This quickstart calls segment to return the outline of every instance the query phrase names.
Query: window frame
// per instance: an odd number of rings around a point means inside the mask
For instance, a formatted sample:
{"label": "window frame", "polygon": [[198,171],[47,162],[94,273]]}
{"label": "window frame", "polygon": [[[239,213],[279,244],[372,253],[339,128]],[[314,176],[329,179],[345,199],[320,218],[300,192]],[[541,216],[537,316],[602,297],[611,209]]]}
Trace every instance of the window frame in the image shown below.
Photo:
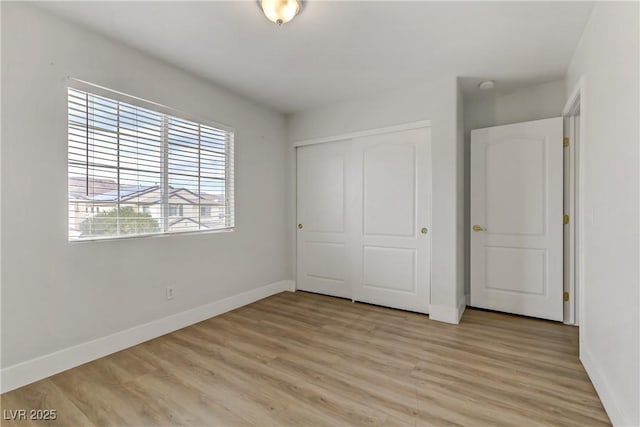
{"label": "window frame", "polygon": [[[237,226],[236,222],[235,189],[235,137],[236,131],[234,127],[158,103],[78,79],[67,77],[64,95],[67,127],[65,137],[67,152],[66,158],[67,166],[66,174],[67,178],[66,197],[67,214],[66,212],[67,241],[72,244],[97,241],[112,241],[153,237],[201,235],[233,232]],[[94,236],[83,238],[72,238],[69,233],[70,218],[68,209],[69,203],[69,134],[68,123],[69,119],[68,112],[69,104],[68,97],[69,89],[82,91],[92,95],[103,97],[153,111],[164,116],[169,116],[222,130],[231,134],[230,147],[225,148],[225,217],[230,218],[233,225],[214,229],[177,231],[168,231],[163,223],[162,232],[148,233],[100,236]],[[167,174],[168,160],[167,154],[163,152],[163,175]],[[164,199],[161,203],[161,210],[169,209],[169,201]],[[158,221],[169,222],[169,216],[164,214]],[[168,188],[163,189],[163,199],[168,196]],[[167,143],[163,140],[163,151],[167,149]],[[168,187],[168,183],[166,179],[161,185]]]}

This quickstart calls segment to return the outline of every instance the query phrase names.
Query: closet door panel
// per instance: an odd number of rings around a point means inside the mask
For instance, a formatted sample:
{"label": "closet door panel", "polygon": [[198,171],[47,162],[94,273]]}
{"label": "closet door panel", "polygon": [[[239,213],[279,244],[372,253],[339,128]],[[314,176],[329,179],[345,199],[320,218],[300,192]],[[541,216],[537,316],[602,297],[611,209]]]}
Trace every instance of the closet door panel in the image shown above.
{"label": "closet door panel", "polygon": [[353,170],[354,188],[360,189],[355,194],[353,209],[354,226],[349,232],[349,241],[353,243],[351,270],[355,300],[424,313],[428,313],[430,276],[430,238],[428,234],[430,219],[431,176],[429,154],[429,129],[421,129],[353,139]]}
{"label": "closet door panel", "polygon": [[351,282],[347,280],[349,253],[346,238],[346,180],[348,159],[350,151],[349,141],[305,146],[297,149],[297,213],[298,217],[297,250],[297,288],[301,290],[348,298],[352,295]]}
{"label": "closet door panel", "polygon": [[382,144],[373,146],[364,150],[362,162],[363,166],[363,193],[364,234],[371,236],[379,235],[386,236],[398,236],[409,237],[415,234],[415,220],[416,208],[415,204],[416,180],[415,172],[416,146],[407,144],[389,145]]}

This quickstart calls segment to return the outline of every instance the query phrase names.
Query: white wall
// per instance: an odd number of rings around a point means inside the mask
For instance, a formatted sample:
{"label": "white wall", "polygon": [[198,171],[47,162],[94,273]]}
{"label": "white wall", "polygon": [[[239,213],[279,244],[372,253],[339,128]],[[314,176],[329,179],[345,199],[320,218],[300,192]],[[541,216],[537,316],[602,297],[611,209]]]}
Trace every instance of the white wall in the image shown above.
{"label": "white wall", "polygon": [[[565,81],[561,79],[541,84],[524,87],[504,92],[499,90],[500,82],[498,82],[496,91],[477,91],[464,97],[463,119],[464,123],[464,147],[465,157],[464,161],[466,174],[464,180],[466,184],[465,191],[465,206],[470,207],[470,176],[468,172],[470,168],[470,130],[488,127],[561,116],[565,100]],[[466,268],[464,281],[465,294],[470,295],[470,271]],[[465,259],[469,261],[470,253],[470,246],[469,233],[466,233],[464,245]],[[464,230],[470,230],[470,211],[467,207],[464,218]]]}
{"label": "white wall", "polygon": [[595,6],[566,76],[567,95],[573,90],[580,78],[584,76],[586,84],[581,117],[586,126],[580,148],[584,163],[584,269],[580,334],[581,338],[581,359],[614,425],[636,426],[640,425],[639,259],[639,116],[639,6],[637,2],[620,3],[598,2]]}
{"label": "white wall", "polygon": [[[48,15],[31,5],[2,2],[2,368],[122,330],[291,277],[291,260],[287,257],[289,242],[286,238],[287,166],[286,126],[283,115],[218,88],[183,71]],[[236,231],[229,233],[157,237],[114,241],[67,243],[67,192],[66,79],[68,75],[230,125],[236,128]],[[173,301],[165,300],[164,287],[173,284],[177,292]]]}
{"label": "white wall", "polygon": [[[457,270],[463,265],[457,259],[459,225],[457,219],[457,211],[463,209],[457,196],[458,185],[462,172],[459,160],[456,130],[457,98],[457,83],[455,78],[444,78],[430,86],[377,94],[371,97],[343,102],[304,112],[291,115],[288,120],[289,130],[288,140],[292,143],[312,138],[333,136],[346,133],[422,120],[432,120],[433,191],[432,250],[431,317],[444,320],[455,317],[457,308],[463,301],[458,297],[463,286],[463,274]],[[293,162],[294,157],[291,153],[289,161]]]}
{"label": "white wall", "polygon": [[563,79],[559,79],[538,85],[528,86],[505,92],[499,90],[500,82],[498,82],[495,91],[479,91],[465,96],[464,112],[465,116],[465,132],[475,129],[560,116],[565,102],[565,83]]}

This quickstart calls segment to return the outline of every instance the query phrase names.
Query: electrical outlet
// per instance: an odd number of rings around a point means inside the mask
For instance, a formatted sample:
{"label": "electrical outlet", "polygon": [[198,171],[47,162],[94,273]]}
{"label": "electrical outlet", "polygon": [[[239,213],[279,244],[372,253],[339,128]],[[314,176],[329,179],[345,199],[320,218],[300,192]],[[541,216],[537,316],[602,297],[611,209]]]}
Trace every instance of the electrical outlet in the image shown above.
{"label": "electrical outlet", "polygon": [[175,290],[174,287],[168,286],[166,288],[166,299],[169,300],[173,299]]}

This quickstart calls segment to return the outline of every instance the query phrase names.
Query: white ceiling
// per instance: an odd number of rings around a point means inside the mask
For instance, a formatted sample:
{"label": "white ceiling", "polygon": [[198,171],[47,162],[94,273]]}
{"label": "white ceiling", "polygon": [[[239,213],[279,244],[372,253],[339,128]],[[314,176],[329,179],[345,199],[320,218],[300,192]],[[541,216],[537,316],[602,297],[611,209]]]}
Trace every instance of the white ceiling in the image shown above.
{"label": "white ceiling", "polygon": [[63,17],[164,60],[285,113],[295,112],[350,98],[369,95],[374,92],[419,86],[446,76],[466,77],[464,87],[468,91],[474,90],[476,81],[485,78],[495,79],[499,89],[554,80],[563,77],[593,5],[589,2],[381,2],[307,1],[301,13],[296,19],[280,28],[265,19],[256,1],[204,2],[45,2],[41,6]]}

